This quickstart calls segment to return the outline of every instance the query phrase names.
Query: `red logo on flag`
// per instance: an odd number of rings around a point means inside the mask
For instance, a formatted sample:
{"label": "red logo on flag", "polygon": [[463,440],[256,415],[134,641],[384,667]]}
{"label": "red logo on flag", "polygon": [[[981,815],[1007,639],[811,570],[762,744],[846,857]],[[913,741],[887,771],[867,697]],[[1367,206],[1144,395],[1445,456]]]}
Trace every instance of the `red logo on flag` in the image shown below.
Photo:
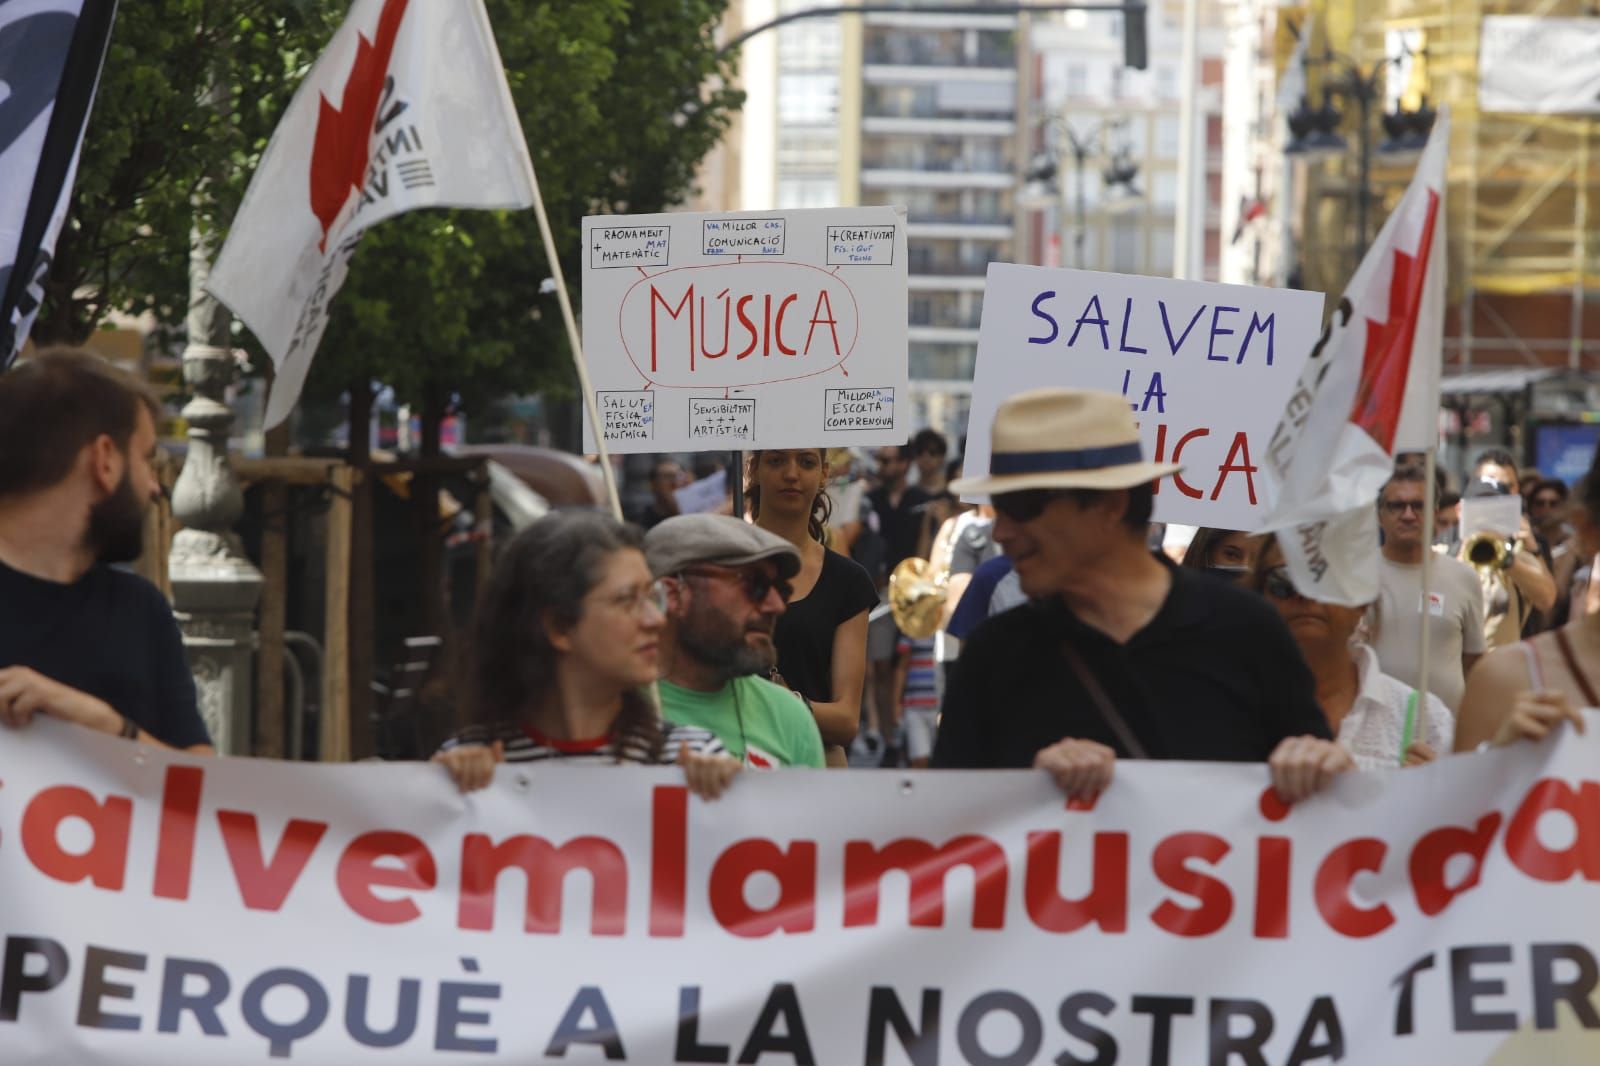
{"label": "red logo on flag", "polygon": [[385,0],[374,42],[360,34],[352,68],[345,85],[340,106],[335,108],[324,94],[321,98],[310,167],[310,205],[323,230],[318,250],[325,250],[327,235],[352,191],[362,188],[370,158],[373,129],[398,30],[409,0]]}
{"label": "red logo on flag", "polygon": [[1361,377],[1349,420],[1369,434],[1390,455],[1398,429],[1411,362],[1416,325],[1430,258],[1440,199],[1436,191],[1428,189],[1426,216],[1416,256],[1395,248],[1389,291],[1389,314],[1386,323],[1366,318],[1367,333]]}

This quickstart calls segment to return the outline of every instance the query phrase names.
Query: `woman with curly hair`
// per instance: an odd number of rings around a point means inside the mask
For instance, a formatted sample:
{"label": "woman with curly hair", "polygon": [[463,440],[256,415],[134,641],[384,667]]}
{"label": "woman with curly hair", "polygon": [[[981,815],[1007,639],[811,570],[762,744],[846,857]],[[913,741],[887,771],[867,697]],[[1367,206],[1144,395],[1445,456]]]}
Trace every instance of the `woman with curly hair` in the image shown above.
{"label": "woman with curly hair", "polygon": [[778,620],[774,640],[778,653],[777,680],[798,693],[810,706],[833,765],[843,765],[843,748],[849,745],[858,730],[865,673],[868,613],[879,602],[872,580],[858,563],[825,547],[826,529],[832,507],[824,487],[831,472],[823,449],[770,449],[753,451],[746,466],[746,495],[753,523],[797,546],[802,561],[786,611]]}
{"label": "woman with curly hair", "polygon": [[465,687],[469,726],[448,741],[434,757],[464,792],[487,786],[497,763],[558,759],[588,763],[682,764],[691,789],[708,798],[721,794],[739,768],[709,732],[663,723],[644,689],[656,679],[665,593],[646,565],[640,530],[597,512],[571,511],[548,514],[515,536],[500,556],[476,614]]}

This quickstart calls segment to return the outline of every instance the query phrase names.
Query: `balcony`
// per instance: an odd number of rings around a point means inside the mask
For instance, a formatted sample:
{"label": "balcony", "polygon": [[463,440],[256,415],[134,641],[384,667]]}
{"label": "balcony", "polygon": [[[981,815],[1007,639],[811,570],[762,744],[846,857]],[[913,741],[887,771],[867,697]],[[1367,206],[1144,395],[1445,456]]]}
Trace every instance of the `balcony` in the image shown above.
{"label": "balcony", "polygon": [[964,312],[955,308],[936,306],[930,309],[920,312],[914,309],[909,316],[909,325],[915,327],[928,327],[940,329],[975,330],[979,328],[981,319],[981,311],[975,310]]}
{"label": "balcony", "polygon": [[1016,62],[1014,49],[983,42],[971,54],[957,41],[898,36],[868,42],[864,50],[864,62],[870,65],[893,66],[995,68],[1013,70]]}
{"label": "balcony", "polygon": [[1012,174],[1012,163],[998,155],[961,156],[950,158],[942,158],[912,151],[894,152],[880,152],[863,154],[862,168],[874,170],[904,170],[926,172],[953,173]]}
{"label": "balcony", "polygon": [[922,253],[918,250],[911,250],[908,259],[908,273],[916,275],[951,276],[968,277],[980,277],[986,274],[990,258],[971,256],[941,256]]}

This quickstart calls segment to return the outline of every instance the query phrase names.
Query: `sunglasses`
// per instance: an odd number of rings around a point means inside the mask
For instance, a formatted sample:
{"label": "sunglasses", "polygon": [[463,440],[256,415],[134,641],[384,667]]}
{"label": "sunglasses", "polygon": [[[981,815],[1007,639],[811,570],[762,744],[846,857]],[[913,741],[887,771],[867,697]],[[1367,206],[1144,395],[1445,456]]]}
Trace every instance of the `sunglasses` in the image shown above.
{"label": "sunglasses", "polygon": [[1397,516],[1407,511],[1413,511],[1420,515],[1424,512],[1424,503],[1420,501],[1400,500],[1392,500],[1383,502],[1383,508],[1388,514]]}
{"label": "sunglasses", "polygon": [[786,604],[793,591],[791,583],[780,577],[774,577],[761,570],[736,570],[699,566],[687,568],[680,573],[686,576],[706,577],[740,582],[746,596],[753,605],[760,605],[765,601],[769,592],[775,588]]}
{"label": "sunglasses", "polygon": [[1301,596],[1291,580],[1286,567],[1279,566],[1270,569],[1265,573],[1263,583],[1263,591],[1270,597],[1277,600],[1287,600]]}
{"label": "sunglasses", "polygon": [[991,499],[991,503],[997,513],[1014,522],[1025,523],[1037,519],[1052,501],[1063,494],[1060,490],[1044,489],[1029,489],[995,495]]}

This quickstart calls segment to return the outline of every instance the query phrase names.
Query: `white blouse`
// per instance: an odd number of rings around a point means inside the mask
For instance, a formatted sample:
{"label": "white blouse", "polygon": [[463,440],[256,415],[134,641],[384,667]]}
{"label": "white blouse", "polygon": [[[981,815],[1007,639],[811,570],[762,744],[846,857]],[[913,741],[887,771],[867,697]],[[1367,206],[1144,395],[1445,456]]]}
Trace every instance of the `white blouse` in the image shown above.
{"label": "white blouse", "polygon": [[[1359,692],[1349,711],[1341,721],[1337,741],[1349,751],[1360,769],[1396,769],[1403,764],[1401,748],[1408,701],[1415,690],[1397,679],[1382,672],[1375,651],[1367,644],[1351,644],[1351,653],[1359,674]],[[1424,741],[1441,759],[1452,751],[1455,725],[1453,715],[1438,697],[1430,693],[1418,701],[1416,721],[1412,739]]]}

